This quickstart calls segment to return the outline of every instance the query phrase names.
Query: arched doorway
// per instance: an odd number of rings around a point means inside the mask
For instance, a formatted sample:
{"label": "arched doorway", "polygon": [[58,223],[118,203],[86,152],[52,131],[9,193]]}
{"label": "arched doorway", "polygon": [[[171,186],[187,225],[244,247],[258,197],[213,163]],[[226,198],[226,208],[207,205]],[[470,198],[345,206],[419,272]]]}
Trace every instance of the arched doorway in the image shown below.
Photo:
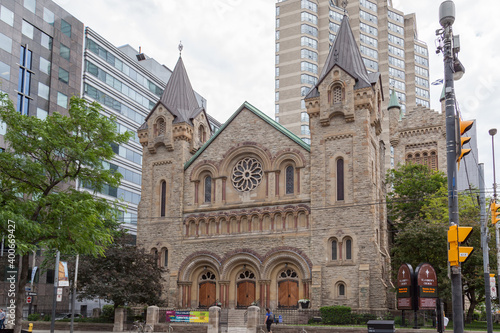
{"label": "arched doorway", "polygon": [[203,273],[200,277],[199,284],[199,308],[207,308],[213,305],[216,301],[216,277],[214,273],[208,271]]}
{"label": "arched doorway", "polygon": [[299,281],[297,273],[293,269],[289,268],[285,268],[278,276],[278,308],[283,309],[294,309],[298,308],[299,290]]}
{"label": "arched doorway", "polygon": [[256,287],[255,274],[249,270],[245,270],[238,274],[237,279],[237,308],[246,308],[254,302],[256,298]]}

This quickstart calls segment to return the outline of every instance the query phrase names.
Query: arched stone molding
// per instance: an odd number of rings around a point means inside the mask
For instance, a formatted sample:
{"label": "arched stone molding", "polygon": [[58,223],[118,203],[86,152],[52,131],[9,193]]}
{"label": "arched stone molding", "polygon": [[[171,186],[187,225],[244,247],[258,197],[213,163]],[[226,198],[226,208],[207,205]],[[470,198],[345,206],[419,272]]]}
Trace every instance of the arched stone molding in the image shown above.
{"label": "arched stone molding", "polygon": [[234,160],[241,156],[247,156],[252,155],[259,158],[262,163],[263,170],[265,171],[271,169],[272,156],[269,150],[265,147],[260,144],[253,142],[244,142],[234,147],[230,148],[224,155],[222,160],[219,165],[219,168],[221,175],[225,175],[230,174],[233,170],[229,170],[229,166],[233,163]]}
{"label": "arched stone molding", "polygon": [[285,149],[287,150],[282,150],[277,153],[273,160],[272,165],[272,170],[277,170],[282,169],[284,163],[288,161],[292,161],[295,168],[303,168],[306,164],[306,160],[304,156],[300,151],[293,149]]}
{"label": "arched stone molding", "polygon": [[204,172],[209,171],[207,172],[211,174],[212,178],[216,178],[219,177],[219,170],[216,165],[213,161],[206,160],[202,161],[201,161],[194,166],[191,172],[190,179],[192,182],[201,180],[200,175]]}
{"label": "arched stone molding", "polygon": [[286,262],[293,264],[299,269],[300,276],[304,279],[311,279],[312,262],[307,257],[301,250],[293,248],[275,248],[267,253],[264,260],[263,264],[262,275],[262,279],[272,280],[271,273],[276,266],[282,264]]}
{"label": "arched stone molding", "polygon": [[261,276],[261,270],[262,262],[255,252],[250,250],[241,250],[237,250],[232,252],[233,253],[225,256],[223,263],[223,267],[221,275],[221,280],[231,280],[230,277],[234,270],[242,265],[246,265],[252,268],[258,280]]}
{"label": "arched stone molding", "polygon": [[216,254],[209,252],[198,251],[193,253],[184,259],[180,266],[179,271],[179,281],[192,281],[192,274],[197,268],[201,266],[205,266],[209,267],[214,270],[216,275],[221,276],[221,266],[222,266],[220,258]]}

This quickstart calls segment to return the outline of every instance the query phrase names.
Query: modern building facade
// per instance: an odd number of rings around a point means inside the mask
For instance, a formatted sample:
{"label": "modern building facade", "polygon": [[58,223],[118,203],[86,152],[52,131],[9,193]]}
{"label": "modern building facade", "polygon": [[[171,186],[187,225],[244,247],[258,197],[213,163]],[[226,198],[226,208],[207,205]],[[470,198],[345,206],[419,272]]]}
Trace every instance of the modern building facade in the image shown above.
{"label": "modern building facade", "polygon": [[[9,96],[18,112],[27,115],[43,118],[55,112],[66,114],[70,96],[80,94],[82,78],[83,23],[50,0],[11,0],[0,2],[0,90]],[[54,270],[49,269],[42,274],[36,274],[34,283],[38,296],[34,297],[33,310],[45,312],[51,308],[54,279]],[[4,275],[0,284],[0,305],[7,305],[7,283]],[[64,288],[62,302],[56,303],[59,310],[67,310],[69,299],[68,288]],[[6,149],[3,137],[6,130],[5,125],[0,123],[0,149]],[[0,257],[0,266],[6,267],[7,254],[3,253]],[[34,265],[40,267],[42,260],[38,251]]]}
{"label": "modern building facade", "polygon": [[374,204],[385,200],[384,144],[382,138],[383,96],[380,73],[368,73],[348,23],[348,18],[344,17],[321,79],[305,100],[311,125],[311,146],[246,101],[208,141],[200,140],[208,125],[205,111],[194,102],[194,94],[181,57],[161,98],[138,131],[139,139],[143,147],[143,189],[138,215],[137,244],[158,255],[160,264],[165,268],[163,295],[169,306],[182,308],[209,307],[219,300],[224,308],[246,308],[255,301],[263,307],[286,309],[298,308],[298,299],[308,298],[314,308],[326,305],[346,305],[356,310],[385,313],[392,305],[386,210],[385,205]]}
{"label": "modern building facade", "polygon": [[[18,111],[25,114],[42,118],[54,112],[66,113],[70,96],[79,95],[81,87],[83,37],[83,23],[50,0],[13,0],[11,1],[2,1],[0,5],[0,90],[8,94]],[[4,126],[0,125],[0,148],[5,148],[3,137],[5,130]]]}
{"label": "modern building facade", "polygon": [[[113,45],[90,28],[85,27],[85,36],[84,69],[83,77],[82,96],[89,101],[96,101],[102,105],[106,116],[116,118],[116,123],[120,132],[131,131],[134,135],[125,145],[113,147],[116,154],[109,164],[109,168],[120,172],[123,176],[121,185],[117,188],[105,188],[103,192],[98,194],[111,200],[123,199],[121,214],[125,227],[135,235],[136,230],[137,214],[137,206],[140,201],[141,189],[142,151],[137,134],[137,130],[151,110],[158,101],[172,73],[170,69],[144,54],[129,45],[118,47]],[[208,102],[195,92],[197,103],[206,108]],[[214,132],[221,124],[211,118],[210,123]]]}
{"label": "modern building facade", "polygon": [[309,120],[305,106],[304,97],[316,83],[323,69],[323,65],[337,34],[344,13],[348,14],[354,35],[366,67],[369,72],[381,72],[385,97],[390,95],[389,89],[394,90],[399,100],[403,114],[418,105],[430,107],[428,50],[425,43],[418,40],[415,14],[406,15],[392,6],[392,0],[373,0],[345,1],[345,7],[342,0],[279,0],[276,4],[276,54],[275,119],[309,144],[310,140]]}

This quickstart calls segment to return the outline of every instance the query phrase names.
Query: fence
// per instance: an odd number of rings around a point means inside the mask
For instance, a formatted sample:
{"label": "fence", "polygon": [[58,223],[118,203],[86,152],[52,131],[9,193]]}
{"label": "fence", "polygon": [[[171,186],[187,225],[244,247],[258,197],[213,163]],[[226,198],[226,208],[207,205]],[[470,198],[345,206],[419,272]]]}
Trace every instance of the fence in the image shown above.
{"label": "fence", "polygon": [[[52,313],[52,308],[45,309],[41,308],[34,308],[31,312],[32,315],[39,316],[40,320],[50,320]],[[56,320],[61,319],[71,319],[71,309],[56,309]],[[75,309],[75,318],[86,317],[84,318],[92,317],[92,311],[83,311]],[[23,309],[23,319],[27,320],[29,313],[29,309]]]}
{"label": "fence", "polygon": [[[159,324],[163,324],[167,322],[167,318],[166,313],[167,311],[186,312],[207,312],[207,314],[209,310],[205,308],[188,308],[184,309],[172,308],[159,308]],[[208,323],[204,322],[182,322],[186,324],[201,325],[205,325]]]}

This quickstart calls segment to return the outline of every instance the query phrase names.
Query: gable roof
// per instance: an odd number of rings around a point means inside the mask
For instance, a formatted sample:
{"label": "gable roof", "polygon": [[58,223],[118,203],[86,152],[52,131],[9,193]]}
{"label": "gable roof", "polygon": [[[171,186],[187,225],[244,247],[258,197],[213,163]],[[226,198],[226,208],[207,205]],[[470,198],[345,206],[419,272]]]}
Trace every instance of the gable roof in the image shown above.
{"label": "gable roof", "polygon": [[204,108],[199,106],[196,96],[192,87],[181,57],[179,57],[178,61],[170,77],[159,101],[145,119],[145,121],[139,128],[139,130],[147,128],[147,122],[150,117],[160,102],[174,117],[173,123],[181,123],[185,122],[191,125],[193,125],[191,120],[197,116],[200,112],[204,111]]}
{"label": "gable roof", "polygon": [[360,51],[353,34],[349,22],[348,17],[344,14],[340,27],[330,51],[318,81],[305,98],[310,98],[320,96],[317,88],[330,71],[337,65],[354,78],[356,81],[355,89],[359,89],[371,86],[375,77],[368,74],[366,67],[362,59]]}
{"label": "gable roof", "polygon": [[187,161],[184,166],[184,169],[187,169],[198,157],[215,139],[237,116],[243,109],[246,109],[253,113],[260,118],[293,141],[306,150],[310,153],[310,146],[282,125],[278,123],[272,119],[264,113],[249,103],[245,101],[233,114],[220,128],[192,157],[192,158]]}

